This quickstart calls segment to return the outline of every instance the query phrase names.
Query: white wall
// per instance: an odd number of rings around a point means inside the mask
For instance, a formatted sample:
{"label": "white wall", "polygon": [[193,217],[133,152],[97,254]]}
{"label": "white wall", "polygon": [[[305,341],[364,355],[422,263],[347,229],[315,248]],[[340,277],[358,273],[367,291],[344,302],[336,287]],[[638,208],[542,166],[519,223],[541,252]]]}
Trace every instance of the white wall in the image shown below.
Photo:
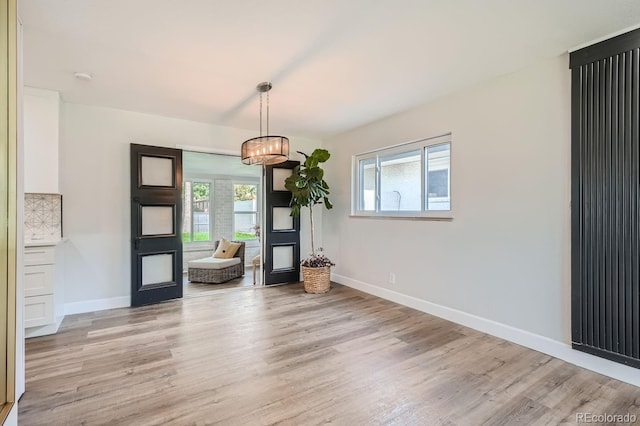
{"label": "white wall", "polygon": [[[636,369],[573,350],[570,346],[570,77],[567,54],[428,104],[324,141],[325,147],[333,154],[325,176],[333,191],[334,210],[324,215],[323,236],[327,254],[338,261],[331,276],[334,280],[489,333],[630,383],[640,386],[640,375]],[[453,222],[350,218],[350,192],[351,155],[372,149],[442,134],[452,131],[452,190]],[[389,272],[396,273],[396,285],[389,284]]]}
{"label": "white wall", "polygon": [[[570,77],[567,54],[528,68],[325,141],[325,147],[333,154],[325,176],[331,187],[335,209],[324,214],[323,237],[327,254],[338,262],[331,275],[334,280],[515,342],[624,381],[640,386],[640,373],[636,369],[573,350],[570,346]],[[443,134],[452,131],[452,199],[455,219],[449,222],[350,218],[350,188],[351,156],[371,149]],[[396,285],[389,284],[390,271],[396,274]]]}
{"label": "white wall", "polygon": [[[67,313],[101,309],[128,304],[130,293],[130,183],[129,143],[135,143],[169,147],[184,146],[239,152],[242,141],[256,135],[255,130],[243,130],[120,110],[66,103],[62,102],[61,112],[60,165],[60,180],[63,203],[64,236],[69,239],[65,246],[65,298]],[[310,151],[320,145],[319,141],[290,136],[292,150]],[[303,254],[308,251],[309,242],[305,231],[301,232]]]}
{"label": "white wall", "polygon": [[[570,75],[566,55],[530,68],[325,141],[325,146],[333,154],[326,175],[334,194],[335,210],[324,214],[324,240],[328,255],[339,260],[334,270],[337,275],[394,291],[565,342],[570,340],[569,224],[570,166]],[[372,149],[442,134],[452,132],[452,196],[455,219],[449,222],[349,218],[351,156]],[[397,275],[396,285],[387,283],[391,271]]]}

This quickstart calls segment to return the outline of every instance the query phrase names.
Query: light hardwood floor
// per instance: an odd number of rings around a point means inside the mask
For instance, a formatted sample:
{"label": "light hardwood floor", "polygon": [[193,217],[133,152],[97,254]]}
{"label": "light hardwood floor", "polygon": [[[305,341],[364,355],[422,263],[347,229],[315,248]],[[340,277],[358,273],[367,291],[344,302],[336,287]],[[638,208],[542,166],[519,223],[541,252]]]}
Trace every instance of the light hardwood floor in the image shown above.
{"label": "light hardwood floor", "polygon": [[640,389],[505,341],[337,284],[325,295],[306,295],[299,284],[268,288],[249,287],[134,309],[126,308],[67,317],[58,335],[27,340],[27,389],[19,405],[19,425],[251,425],[274,424],[308,425],[329,423],[341,425],[451,425],[574,424],[578,412],[640,415]]}
{"label": "light hardwood floor", "polygon": [[183,297],[187,298],[192,297],[198,297],[222,290],[234,289],[240,287],[253,287],[253,276],[251,267],[247,267],[243,276],[226,282],[217,284],[213,283],[205,283],[191,282],[188,280],[187,273],[183,274]]}

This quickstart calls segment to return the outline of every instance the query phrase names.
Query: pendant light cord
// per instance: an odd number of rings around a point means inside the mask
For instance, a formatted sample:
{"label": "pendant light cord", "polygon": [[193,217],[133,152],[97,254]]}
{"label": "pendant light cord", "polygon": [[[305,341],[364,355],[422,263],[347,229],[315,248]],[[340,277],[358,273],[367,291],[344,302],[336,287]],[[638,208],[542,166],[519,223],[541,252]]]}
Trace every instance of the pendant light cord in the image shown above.
{"label": "pendant light cord", "polygon": [[271,88],[270,82],[265,90],[263,86],[267,83],[263,83],[257,87],[260,93],[260,126],[259,124],[260,132],[260,137],[264,136],[263,135],[263,93],[266,92],[266,133],[265,137],[269,135],[269,91]]}
{"label": "pendant light cord", "polygon": [[262,92],[260,92],[260,126],[259,124],[260,132],[260,136],[261,138],[263,134],[262,131],[262,121],[263,123],[262,116],[262,112],[263,108],[262,103]]}

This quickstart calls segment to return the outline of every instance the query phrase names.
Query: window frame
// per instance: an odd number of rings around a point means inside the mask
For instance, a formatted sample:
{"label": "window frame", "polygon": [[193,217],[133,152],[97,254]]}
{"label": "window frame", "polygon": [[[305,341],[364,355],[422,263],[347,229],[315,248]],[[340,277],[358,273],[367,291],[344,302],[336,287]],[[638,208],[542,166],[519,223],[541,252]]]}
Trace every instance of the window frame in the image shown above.
{"label": "window frame", "polygon": [[[416,140],[353,155],[352,160],[351,205],[351,217],[389,218],[433,220],[453,220],[453,199],[452,156],[453,151],[452,134],[448,133],[438,136]],[[384,158],[411,152],[420,150],[420,210],[381,210],[381,162]],[[448,189],[449,210],[425,210],[428,206],[427,185],[428,172],[426,151],[428,147],[449,144]],[[363,180],[363,172],[360,166],[361,162],[374,159],[375,175],[374,202],[375,210],[363,210],[364,189],[362,188]]]}

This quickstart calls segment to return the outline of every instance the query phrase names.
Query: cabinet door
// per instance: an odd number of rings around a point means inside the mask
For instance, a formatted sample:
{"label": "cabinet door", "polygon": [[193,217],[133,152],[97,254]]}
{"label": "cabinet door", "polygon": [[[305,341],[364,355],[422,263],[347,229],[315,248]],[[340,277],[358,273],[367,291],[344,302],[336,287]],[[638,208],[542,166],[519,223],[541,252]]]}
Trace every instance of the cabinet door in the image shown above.
{"label": "cabinet door", "polygon": [[55,264],[55,246],[44,246],[42,247],[26,247],[24,251],[24,266],[34,265],[38,265]]}
{"label": "cabinet door", "polygon": [[25,297],[25,319],[24,324],[25,328],[48,325],[49,324],[54,323],[54,305],[53,295],[41,296]]}
{"label": "cabinet door", "polygon": [[54,281],[55,277],[55,265],[35,265],[33,266],[25,266],[24,271],[24,296],[26,297],[53,294]]}

